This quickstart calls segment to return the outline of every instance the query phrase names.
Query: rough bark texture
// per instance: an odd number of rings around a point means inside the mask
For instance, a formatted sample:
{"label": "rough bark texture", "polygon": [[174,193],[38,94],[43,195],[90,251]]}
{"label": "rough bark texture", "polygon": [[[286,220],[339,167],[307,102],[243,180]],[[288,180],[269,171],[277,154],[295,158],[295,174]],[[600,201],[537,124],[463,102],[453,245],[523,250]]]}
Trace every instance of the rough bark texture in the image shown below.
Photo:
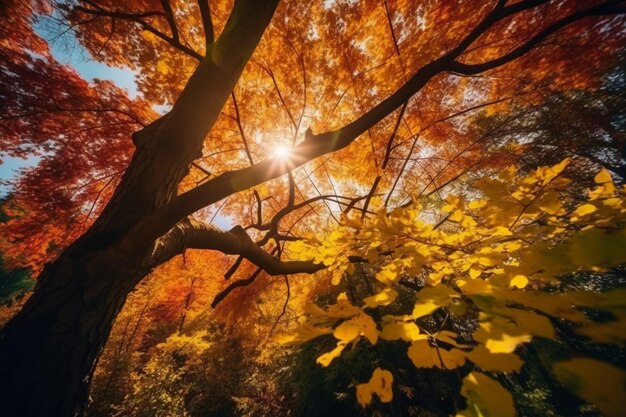
{"label": "rough bark texture", "polygon": [[133,140],[138,148],[112,199],[89,231],[64,251],[56,261],[46,266],[40,276],[34,293],[22,309],[0,332],[0,414],[7,417],[71,417],[84,415],[88,397],[89,385],[98,357],[106,342],[115,318],[129,293],[156,264],[153,259],[154,249],[160,245],[160,236],[142,240],[129,232],[141,221],[169,202],[176,195],[178,185],[187,172],[191,162],[200,155],[202,144],[256,46],[276,7],[277,0],[238,0],[220,38],[208,47],[207,56],[201,61],[171,112],[135,134]]}
{"label": "rough bark texture", "polygon": [[2,330],[0,349],[0,373],[3,385],[0,392],[3,416],[68,416],[83,415],[86,404],[90,380],[98,357],[108,337],[114,320],[129,293],[147,271],[141,267],[141,256],[123,253],[117,249],[92,250],[85,247],[84,240],[79,240],[55,262],[47,266],[39,278],[36,290],[17,317]]}

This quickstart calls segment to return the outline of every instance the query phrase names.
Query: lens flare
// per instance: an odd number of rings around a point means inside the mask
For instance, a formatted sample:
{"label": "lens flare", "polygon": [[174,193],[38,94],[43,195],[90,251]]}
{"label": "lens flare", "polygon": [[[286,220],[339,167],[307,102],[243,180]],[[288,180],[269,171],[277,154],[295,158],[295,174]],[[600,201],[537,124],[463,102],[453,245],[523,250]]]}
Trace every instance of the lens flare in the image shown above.
{"label": "lens flare", "polygon": [[274,148],[273,153],[273,157],[277,159],[287,159],[290,155],[290,150],[287,146],[279,145]]}

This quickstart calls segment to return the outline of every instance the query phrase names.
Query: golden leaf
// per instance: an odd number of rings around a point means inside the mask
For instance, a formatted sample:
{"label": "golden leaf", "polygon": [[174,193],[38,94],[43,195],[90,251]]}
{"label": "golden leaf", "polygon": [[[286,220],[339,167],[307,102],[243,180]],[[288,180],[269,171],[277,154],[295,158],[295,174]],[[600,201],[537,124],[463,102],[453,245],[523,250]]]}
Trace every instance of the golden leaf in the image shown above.
{"label": "golden leaf", "polygon": [[338,343],[336,348],[331,351],[321,355],[315,361],[322,366],[325,367],[329,366],[332,361],[336,358],[340,356],[347,344],[343,342]]}
{"label": "golden leaf", "polygon": [[381,332],[380,337],[386,340],[396,340],[401,339],[409,342],[416,340],[425,339],[428,337],[425,335],[420,333],[418,326],[413,322],[392,322],[384,326]]}
{"label": "golden leaf", "polygon": [[476,372],[472,372],[464,378],[461,393],[468,401],[469,407],[465,411],[467,415],[471,415],[477,417],[515,417],[515,410],[512,395],[497,382],[484,374]]}
{"label": "golden leaf", "polygon": [[593,212],[597,211],[597,209],[594,205],[590,204],[586,204],[579,206],[574,212],[575,215],[580,216],[584,216]]}
{"label": "golden leaf", "polygon": [[373,373],[372,376],[368,382],[363,384],[358,384],[356,388],[357,401],[363,408],[372,402],[373,394],[375,394],[379,397],[381,402],[386,403],[390,402],[393,398],[392,386],[393,382],[393,375],[388,371],[380,368],[376,368]]}
{"label": "golden leaf", "polygon": [[609,172],[604,168],[602,168],[598,174],[594,177],[594,181],[598,184],[602,184],[610,182],[612,182],[612,178]]}
{"label": "golden leaf", "polygon": [[294,333],[290,334],[286,334],[277,336],[276,341],[281,344],[286,345],[292,345],[301,344],[318,337],[323,335],[332,334],[333,330],[329,328],[323,327],[316,327],[308,323],[304,323],[298,327]]}
{"label": "golden leaf", "polygon": [[465,352],[458,349],[452,349],[449,351],[445,349],[431,346],[428,340],[416,340],[418,341],[413,341],[407,352],[407,355],[411,360],[415,367],[420,368],[430,368],[434,367],[442,369],[454,369],[465,364]]}
{"label": "golden leaf", "polygon": [[345,321],[338,326],[333,333],[336,338],[341,341],[347,343],[354,341],[358,336],[365,336],[372,344],[376,344],[379,333],[374,320],[368,315],[362,312],[357,315]]}
{"label": "golden leaf", "polygon": [[522,366],[524,362],[522,360],[519,356],[513,353],[491,353],[487,348],[482,345],[479,345],[473,350],[467,353],[466,355],[468,359],[485,371],[494,371],[507,372],[518,371]]}
{"label": "golden leaf", "polygon": [[491,353],[512,353],[517,347],[520,344],[528,342],[532,339],[531,335],[523,331],[513,324],[503,319],[497,317],[488,322],[482,322],[474,337],[477,341],[482,342]]}
{"label": "golden leaf", "polygon": [[521,289],[525,288],[529,282],[527,277],[523,275],[517,275],[512,279],[511,280],[509,286],[514,287]]}
{"label": "golden leaf", "polygon": [[379,306],[385,306],[391,304],[395,300],[398,295],[396,291],[390,288],[387,288],[379,293],[369,297],[364,298],[363,301],[367,307],[372,308]]}

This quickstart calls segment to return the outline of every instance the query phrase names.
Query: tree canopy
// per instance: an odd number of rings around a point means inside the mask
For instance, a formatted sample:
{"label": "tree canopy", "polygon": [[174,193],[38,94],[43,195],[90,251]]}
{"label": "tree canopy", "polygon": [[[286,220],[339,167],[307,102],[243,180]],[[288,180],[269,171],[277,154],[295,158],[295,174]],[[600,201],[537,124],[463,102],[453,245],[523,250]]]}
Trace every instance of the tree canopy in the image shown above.
{"label": "tree canopy", "polygon": [[[11,0],[0,5],[0,96],[5,107],[0,119],[0,157],[39,158],[10,181],[10,193],[2,203],[1,238],[3,303],[0,338],[0,396],[10,415],[280,415],[291,412],[314,416],[328,401],[329,413],[489,416],[541,415],[552,402],[554,416],[588,409],[610,417],[623,413],[626,378],[622,348],[625,340],[626,188],[625,55],[625,6],[622,1],[474,0],[187,1]],[[51,51],[54,42],[112,67],[133,72],[138,92],[136,97],[110,80],[87,80]],[[348,405],[308,396],[314,388],[286,374],[308,375],[331,395],[339,388]],[[426,387],[445,401],[414,393],[433,374],[437,378]],[[237,389],[230,390],[214,381],[220,373]],[[23,275],[29,272],[37,281],[32,295]],[[550,397],[521,400],[544,388]],[[536,354],[538,342],[550,347]]]}

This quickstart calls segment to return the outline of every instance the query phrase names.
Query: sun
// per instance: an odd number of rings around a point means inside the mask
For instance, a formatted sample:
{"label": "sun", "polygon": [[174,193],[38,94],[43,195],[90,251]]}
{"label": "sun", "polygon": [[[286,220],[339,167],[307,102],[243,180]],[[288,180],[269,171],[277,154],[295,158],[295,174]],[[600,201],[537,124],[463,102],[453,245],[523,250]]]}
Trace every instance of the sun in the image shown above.
{"label": "sun", "polygon": [[274,149],[272,153],[273,157],[277,159],[287,159],[290,155],[291,151],[290,148],[283,145],[277,145]]}

